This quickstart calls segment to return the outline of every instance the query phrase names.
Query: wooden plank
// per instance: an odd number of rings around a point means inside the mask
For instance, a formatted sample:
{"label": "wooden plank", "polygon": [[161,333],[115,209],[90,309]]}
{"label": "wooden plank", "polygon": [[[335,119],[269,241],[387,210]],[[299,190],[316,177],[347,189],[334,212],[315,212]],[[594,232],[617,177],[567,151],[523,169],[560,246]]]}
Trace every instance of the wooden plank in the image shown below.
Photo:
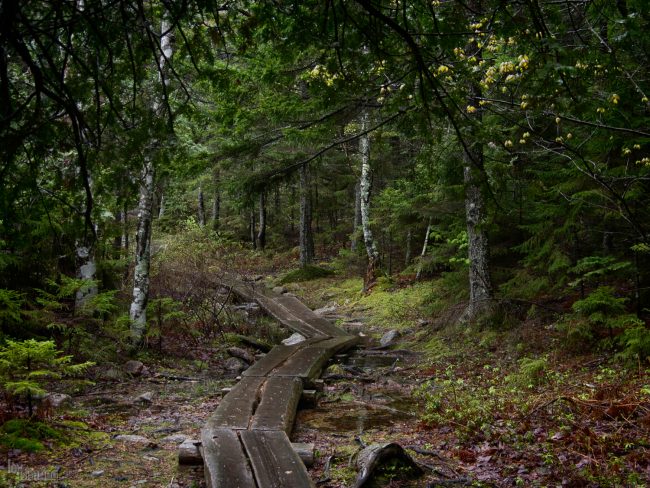
{"label": "wooden plank", "polygon": [[339,336],[346,335],[346,332],[336,326],[329,321],[315,314],[313,311],[297,298],[292,296],[281,295],[274,300],[288,310],[292,314],[302,321],[315,328],[325,335],[332,336]]}
{"label": "wooden plank", "polygon": [[257,361],[250,367],[242,373],[243,377],[265,376],[272,370],[280,364],[281,364],[298,349],[297,345],[289,346],[281,345],[277,345],[263,357]]}
{"label": "wooden plank", "polygon": [[204,428],[201,433],[205,477],[208,488],[256,488],[256,484],[242,445],[236,431],[228,429],[218,429]]}
{"label": "wooden plank", "polygon": [[248,427],[259,398],[260,388],[265,380],[263,377],[245,377],[239,382],[232,389],[222,400],[216,411],[209,417],[206,426],[210,428],[220,428],[243,429],[249,428]]}
{"label": "wooden plank", "polygon": [[248,455],[257,484],[261,488],[315,488],[314,484],[310,478],[304,465],[300,458],[293,448],[286,434],[281,431],[252,431],[240,431],[241,439]]}
{"label": "wooden plank", "polygon": [[335,353],[344,348],[352,345],[359,339],[354,336],[342,336],[321,341],[298,351],[287,359],[283,364],[270,373],[274,376],[294,376],[309,380],[313,379],[319,376],[323,368],[327,362]]}
{"label": "wooden plank", "polygon": [[297,378],[292,378],[270,377],[265,383],[262,390],[260,403],[255,412],[250,425],[250,429],[255,430],[281,430],[289,434],[292,430],[297,408],[302,392],[302,381]]}
{"label": "wooden plank", "polygon": [[284,325],[301,334],[308,338],[320,335],[328,335],[326,334],[322,334],[319,329],[297,317],[274,299],[264,296],[260,294],[256,301],[267,313]]}

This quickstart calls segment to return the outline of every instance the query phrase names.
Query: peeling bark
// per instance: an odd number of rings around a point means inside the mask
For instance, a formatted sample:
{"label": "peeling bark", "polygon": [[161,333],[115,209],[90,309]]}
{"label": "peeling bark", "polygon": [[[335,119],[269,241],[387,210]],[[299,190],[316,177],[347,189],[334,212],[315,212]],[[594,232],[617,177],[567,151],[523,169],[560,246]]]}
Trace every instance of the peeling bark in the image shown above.
{"label": "peeling bark", "polygon": [[154,166],[150,158],[146,158],[143,170],[138,209],[138,226],[136,234],[136,251],[134,275],[134,282],[132,302],[130,308],[131,330],[131,337],[134,345],[139,345],[142,341],[146,326],[146,309],[148,301],[150,278],[150,268],[151,254],[150,250],[151,240],[151,227],[153,216],[154,176]]}
{"label": "peeling bark", "polygon": [[[364,291],[369,291],[376,281],[376,276],[380,263],[380,257],[370,226],[370,202],[372,178],[372,171],[370,165],[370,152],[369,135],[365,132],[359,139],[359,151],[361,159],[361,174],[359,183],[361,224],[363,232],[363,237],[368,259],[368,264],[366,276],[364,283]],[[361,116],[361,131],[364,132],[368,130],[369,122],[369,116],[367,110],[364,110]]]}

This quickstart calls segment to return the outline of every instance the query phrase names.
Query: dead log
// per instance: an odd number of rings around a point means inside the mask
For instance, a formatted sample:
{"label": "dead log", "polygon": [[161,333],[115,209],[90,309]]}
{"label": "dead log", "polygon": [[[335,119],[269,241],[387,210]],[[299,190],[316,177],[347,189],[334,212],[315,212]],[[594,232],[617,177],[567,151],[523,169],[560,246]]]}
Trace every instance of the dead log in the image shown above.
{"label": "dead log", "polygon": [[388,443],[386,444],[371,444],[360,451],[357,460],[357,464],[359,472],[353,488],[361,488],[378,472],[382,465],[394,460],[407,467],[413,475],[420,475],[424,472],[417,464],[404,450],[398,443]]}

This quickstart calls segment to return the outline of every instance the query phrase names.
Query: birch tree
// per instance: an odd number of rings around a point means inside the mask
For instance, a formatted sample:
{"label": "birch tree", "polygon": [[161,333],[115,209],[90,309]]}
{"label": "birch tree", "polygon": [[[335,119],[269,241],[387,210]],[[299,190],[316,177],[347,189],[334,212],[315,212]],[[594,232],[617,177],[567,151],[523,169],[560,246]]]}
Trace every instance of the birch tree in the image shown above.
{"label": "birch tree", "polygon": [[[154,135],[151,146],[146,148],[140,183],[140,195],[138,207],[138,221],[136,239],[136,249],[132,300],[130,308],[131,334],[132,343],[136,346],[142,342],[147,322],[146,311],[149,295],[151,254],[151,237],[153,214],[154,186],[155,170],[154,159],[157,143]],[[161,26],[160,49],[161,53],[158,63],[159,80],[165,90],[168,81],[165,75],[168,63],[172,54],[172,39],[171,26],[167,19],[163,18]],[[153,101],[152,112],[155,116],[161,116],[164,105],[164,100],[157,98]]]}
{"label": "birch tree", "polygon": [[366,275],[364,282],[364,291],[368,291],[372,286],[376,279],[376,275],[380,262],[380,256],[377,247],[370,225],[370,203],[372,180],[372,171],[370,163],[370,144],[368,131],[369,127],[369,117],[368,110],[364,109],[361,114],[361,135],[359,138],[359,151],[361,163],[361,171],[359,183],[361,225],[363,233],[363,238],[366,251],[368,258],[368,263]]}

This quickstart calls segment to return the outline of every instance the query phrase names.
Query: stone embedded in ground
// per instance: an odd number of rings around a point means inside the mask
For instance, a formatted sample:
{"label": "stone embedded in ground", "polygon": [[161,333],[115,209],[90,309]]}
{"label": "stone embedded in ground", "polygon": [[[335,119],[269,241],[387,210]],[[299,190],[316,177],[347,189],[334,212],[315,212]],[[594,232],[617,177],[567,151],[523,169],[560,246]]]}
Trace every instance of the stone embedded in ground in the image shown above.
{"label": "stone embedded in ground", "polygon": [[91,474],[91,476],[96,477],[102,476],[105,472],[104,470],[96,470],[98,471],[93,471]]}
{"label": "stone embedded in ground", "polygon": [[302,342],[306,340],[306,339],[302,334],[295,332],[297,333],[293,333],[290,337],[285,339],[281,341],[282,343],[283,344],[288,346],[297,344]]}
{"label": "stone embedded in ground", "polygon": [[42,402],[44,406],[54,409],[63,407],[68,406],[72,403],[72,397],[69,395],[61,393],[51,392],[53,393],[48,393],[43,397]]}
{"label": "stone embedded in ground", "polygon": [[133,376],[140,376],[144,374],[146,370],[145,365],[141,361],[133,360],[129,360],[125,365],[125,371],[129,374]]}
{"label": "stone embedded in ground", "polygon": [[279,294],[283,294],[287,292],[288,290],[283,286],[277,286],[273,288],[272,291]]}
{"label": "stone embedded in ground", "polygon": [[149,439],[143,436],[139,435],[125,434],[117,435],[114,440],[132,444],[150,444],[151,442]]}
{"label": "stone embedded in ground", "polygon": [[399,331],[395,329],[391,329],[382,336],[380,340],[380,346],[385,347],[393,345],[395,342],[400,336],[401,335]]}
{"label": "stone embedded in ground", "polygon": [[133,403],[149,404],[153,402],[154,393],[150,391],[143,393],[134,398]]}
{"label": "stone embedded in ground", "polygon": [[187,435],[183,434],[172,434],[160,439],[160,442],[166,444],[180,444],[186,441],[188,437]]}
{"label": "stone embedded in ground", "polygon": [[248,363],[249,365],[253,363],[255,359],[253,355],[249,352],[244,349],[237,347],[231,347],[226,350],[230,356],[241,359]]}
{"label": "stone embedded in ground", "polygon": [[314,310],[314,313],[317,315],[322,316],[335,314],[337,311],[337,307],[335,306],[326,306],[321,308]]}
{"label": "stone embedded in ground", "polygon": [[247,369],[248,365],[241,359],[236,357],[229,357],[224,363],[224,368],[228,371],[234,373],[240,373]]}
{"label": "stone embedded in ground", "polygon": [[186,439],[183,443],[179,445],[178,452],[178,460],[179,464],[184,465],[199,465],[203,463],[203,459],[202,457],[200,448],[201,442],[195,439]]}

